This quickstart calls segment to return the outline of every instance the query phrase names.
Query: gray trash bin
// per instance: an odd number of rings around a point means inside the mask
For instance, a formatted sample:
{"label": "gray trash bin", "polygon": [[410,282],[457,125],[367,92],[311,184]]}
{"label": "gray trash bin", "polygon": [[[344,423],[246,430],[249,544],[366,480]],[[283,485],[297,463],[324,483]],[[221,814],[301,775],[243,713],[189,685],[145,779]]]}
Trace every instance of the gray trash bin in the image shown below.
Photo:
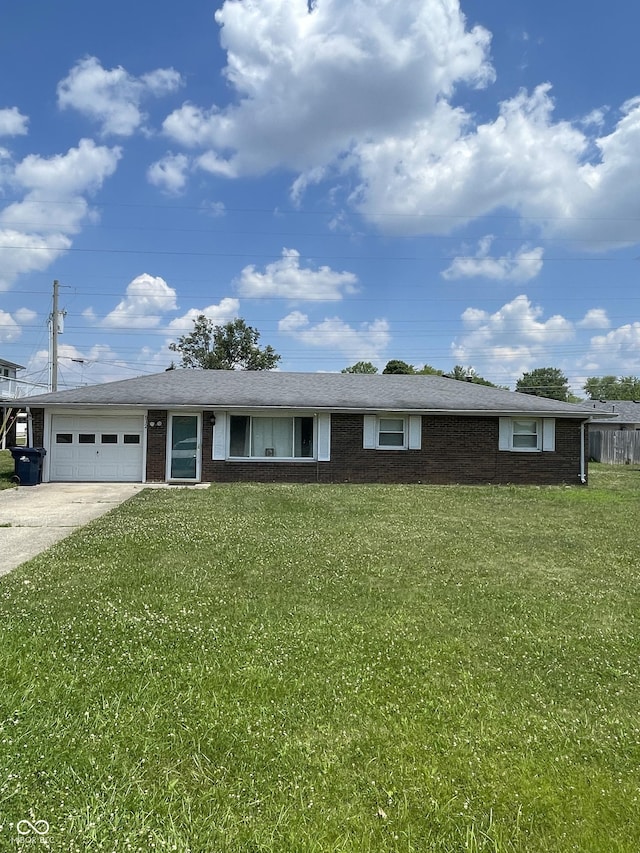
{"label": "gray trash bin", "polygon": [[14,473],[13,480],[20,485],[30,486],[39,484],[42,480],[42,471],[44,456],[47,454],[45,448],[25,447],[14,447],[10,448],[14,461]]}

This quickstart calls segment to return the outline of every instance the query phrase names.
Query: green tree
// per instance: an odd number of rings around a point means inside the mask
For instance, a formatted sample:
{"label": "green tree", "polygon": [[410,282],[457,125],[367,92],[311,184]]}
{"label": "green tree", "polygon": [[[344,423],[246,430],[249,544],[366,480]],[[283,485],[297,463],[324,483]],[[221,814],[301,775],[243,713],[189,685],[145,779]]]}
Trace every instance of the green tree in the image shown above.
{"label": "green tree", "polygon": [[435,368],[428,364],[425,364],[423,367],[414,371],[418,375],[434,375],[441,376],[443,375],[443,371]]}
{"label": "green tree", "polygon": [[449,378],[455,379],[461,381],[470,381],[474,378],[475,373],[474,369],[470,367],[465,368],[464,366],[460,365],[455,365],[451,372],[448,375]]}
{"label": "green tree", "polygon": [[565,402],[569,400],[570,395],[567,378],[560,369],[551,367],[536,368],[529,372],[525,372],[516,384],[516,391],[527,394],[549,398]]}
{"label": "green tree", "polygon": [[411,365],[401,360],[390,360],[383,370],[383,374],[409,374],[414,375],[416,372],[415,368]]}
{"label": "green tree", "polygon": [[473,367],[464,367],[461,365],[455,365],[452,371],[448,374],[445,374],[450,378],[466,381],[475,384],[496,388],[500,387],[480,376]]}
{"label": "green tree", "polygon": [[346,374],[377,374],[379,369],[370,362],[360,361],[352,365],[341,370],[341,373]]}
{"label": "green tree", "polygon": [[194,321],[194,327],[191,333],[181,336],[178,341],[169,344],[169,349],[181,355],[181,367],[186,368],[217,369],[229,370],[238,369],[254,371],[259,370],[272,370],[282,358],[270,345],[260,349],[258,345],[260,333],[240,318],[216,326],[212,320],[201,314]]}
{"label": "green tree", "polygon": [[602,377],[589,377],[586,381],[583,387],[590,399],[595,400],[603,399],[608,400],[636,400],[640,399],[640,378],[633,376],[624,376],[618,377],[610,375]]}

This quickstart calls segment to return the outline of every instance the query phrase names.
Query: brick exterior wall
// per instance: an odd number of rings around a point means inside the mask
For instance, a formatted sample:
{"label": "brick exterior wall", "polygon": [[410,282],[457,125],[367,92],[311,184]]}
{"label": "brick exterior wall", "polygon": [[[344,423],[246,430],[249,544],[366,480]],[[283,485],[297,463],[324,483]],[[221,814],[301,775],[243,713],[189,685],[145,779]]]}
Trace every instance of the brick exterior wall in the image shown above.
{"label": "brick exterior wall", "polygon": [[[167,410],[148,410],[147,415],[147,444],[146,477],[147,482],[164,482],[166,478],[166,449],[168,418]],[[151,427],[152,421],[156,426]],[[158,426],[159,421],[162,426]]]}
{"label": "brick exterior wall", "polygon": [[[202,460],[201,477],[203,482],[231,482],[340,483],[509,484],[578,484],[580,468],[580,426],[577,420],[555,419],[555,452],[517,453],[498,450],[498,417],[422,416],[422,450],[363,450],[363,416],[356,414],[333,414],[331,420],[331,462],[232,462],[212,460],[212,428],[209,411],[202,415]],[[149,410],[148,423],[161,421],[162,426],[147,427],[146,479],[150,482],[163,482],[166,478],[166,445],[168,414],[166,410]],[[40,408],[32,411],[35,446],[43,446],[44,413]],[[585,442],[588,449],[588,434],[585,426]]]}
{"label": "brick exterior wall", "polygon": [[211,434],[203,442],[202,481],[314,482],[468,484],[492,483],[497,484],[578,484],[580,468],[580,430],[578,421],[556,419],[556,452],[519,453],[498,451],[498,417],[422,416],[422,450],[363,450],[363,416],[354,414],[333,414],[331,421],[331,462],[293,463],[231,462],[211,460]]}
{"label": "brick exterior wall", "polygon": [[44,409],[31,409],[33,436],[33,447],[44,447]]}

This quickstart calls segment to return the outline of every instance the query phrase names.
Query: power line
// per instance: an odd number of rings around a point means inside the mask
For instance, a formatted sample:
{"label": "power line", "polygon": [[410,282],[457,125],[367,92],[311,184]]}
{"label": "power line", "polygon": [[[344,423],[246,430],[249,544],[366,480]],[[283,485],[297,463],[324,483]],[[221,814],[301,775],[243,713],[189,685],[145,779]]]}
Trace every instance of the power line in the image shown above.
{"label": "power line", "polygon": [[[442,262],[451,262],[455,260],[481,262],[487,260],[494,262],[527,263],[566,262],[601,262],[612,263],[627,262],[628,258],[614,258],[602,256],[573,257],[533,256],[529,257],[523,256],[516,259],[510,256],[499,256],[488,258],[480,258],[474,255],[342,255],[312,254],[304,253],[304,260],[345,261],[360,261],[365,260],[410,262],[427,260]],[[270,253],[248,250],[241,252],[213,252],[151,249],[124,249],[72,246],[65,248],[54,246],[21,246],[0,244],[0,250],[39,252],[54,252],[82,254],[149,255],[158,256],[237,258],[263,258],[275,260],[283,260],[282,253]]]}
{"label": "power line", "polygon": [[[534,216],[517,213],[488,213],[483,215],[483,221],[544,222],[640,222],[640,217],[603,216],[547,215]],[[234,207],[224,204],[223,215],[233,213],[250,214],[266,214],[272,217],[285,216],[304,217],[321,216],[334,218],[346,210],[333,208],[311,210],[307,208],[275,206],[265,207]],[[468,213],[416,212],[406,212],[376,210],[363,213],[357,210],[350,210],[348,214],[359,219],[365,218],[369,219],[377,217],[395,219],[446,219],[467,221],[471,219],[477,219],[477,214]],[[92,201],[92,208],[149,209],[157,211],[193,211],[211,215],[211,210],[202,203],[194,205],[181,205],[159,204],[155,202],[114,202]],[[66,198],[34,199],[16,199],[6,201],[11,204],[30,205],[37,206],[41,205],[78,206],[85,210],[87,202],[83,199],[78,200]]]}

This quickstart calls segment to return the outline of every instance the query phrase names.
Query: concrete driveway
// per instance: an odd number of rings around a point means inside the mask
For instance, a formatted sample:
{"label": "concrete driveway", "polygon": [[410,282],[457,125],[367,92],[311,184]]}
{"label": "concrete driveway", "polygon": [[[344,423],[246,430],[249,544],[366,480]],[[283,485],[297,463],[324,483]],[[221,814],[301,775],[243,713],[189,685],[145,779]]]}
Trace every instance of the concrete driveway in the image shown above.
{"label": "concrete driveway", "polygon": [[129,483],[47,483],[0,491],[0,575],[5,574],[35,556],[88,522],[104,514],[144,488],[143,484]]}

